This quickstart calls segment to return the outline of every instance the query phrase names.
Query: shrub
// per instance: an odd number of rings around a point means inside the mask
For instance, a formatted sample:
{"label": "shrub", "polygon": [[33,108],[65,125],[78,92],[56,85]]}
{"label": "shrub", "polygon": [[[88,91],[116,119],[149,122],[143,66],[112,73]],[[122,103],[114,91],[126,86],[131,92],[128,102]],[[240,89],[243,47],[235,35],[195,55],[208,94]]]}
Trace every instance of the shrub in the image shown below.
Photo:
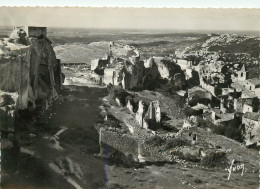
{"label": "shrub", "polygon": [[187,84],[188,82],[188,87],[191,88],[195,86],[201,85],[200,84],[199,77],[198,72],[197,72],[193,70],[192,71],[192,78],[188,79]]}
{"label": "shrub", "polygon": [[163,126],[161,122],[158,122],[154,119],[149,119],[145,120],[149,126],[149,129],[154,130],[154,131],[158,129],[163,127]]}
{"label": "shrub", "polygon": [[156,135],[154,136],[153,136],[146,140],[145,143],[150,145],[153,146],[160,146],[164,144],[165,142],[166,141],[157,135]]}
{"label": "shrub", "polygon": [[214,133],[220,135],[222,135],[235,140],[239,142],[243,142],[244,139],[241,129],[238,128],[238,127],[231,125],[227,125],[229,126],[222,125],[224,126],[215,126],[215,128],[213,130]]}
{"label": "shrub", "polygon": [[181,159],[192,162],[198,162],[201,160],[199,158],[189,153],[185,154],[182,152],[178,151],[174,151],[172,154],[172,155],[177,156]]}
{"label": "shrub", "polygon": [[170,94],[175,94],[177,90],[177,88],[174,83],[174,82],[169,81],[169,82],[165,84],[161,84],[161,89],[162,89],[166,92]]}
{"label": "shrub", "polygon": [[219,135],[223,135],[227,137],[235,140],[239,142],[243,142],[244,140],[243,134],[244,130],[243,126],[238,118],[235,118],[235,120],[227,125],[214,126],[212,130],[213,130],[214,133]]}
{"label": "shrub", "polygon": [[210,99],[204,98],[195,97],[187,103],[191,106],[195,106],[199,103],[202,104],[207,105],[212,101],[208,100]]}
{"label": "shrub", "polygon": [[211,152],[210,154],[203,158],[201,162],[203,166],[212,167],[217,167],[215,166],[224,167],[227,165],[227,158],[225,153],[219,153]]}
{"label": "shrub", "polygon": [[177,147],[182,146],[189,146],[191,145],[190,141],[177,138],[169,140],[168,141],[167,139],[165,148],[168,149]]}
{"label": "shrub", "polygon": [[203,110],[195,110],[190,107],[186,106],[183,110],[183,112],[187,117],[194,116],[192,115],[196,116],[201,115],[203,112]]}
{"label": "shrub", "polygon": [[220,103],[220,100],[213,96],[211,101],[210,102],[211,107],[218,107]]}
{"label": "shrub", "polygon": [[210,129],[215,128],[218,126],[216,126],[211,122],[198,117],[197,120],[197,126],[203,128],[212,128]]}
{"label": "shrub", "polygon": [[187,161],[194,162],[198,162],[201,160],[199,158],[191,154],[186,154],[185,156],[184,154],[184,159]]}
{"label": "shrub", "polygon": [[197,178],[198,179],[194,179],[194,183],[200,184],[204,182],[203,181]]}

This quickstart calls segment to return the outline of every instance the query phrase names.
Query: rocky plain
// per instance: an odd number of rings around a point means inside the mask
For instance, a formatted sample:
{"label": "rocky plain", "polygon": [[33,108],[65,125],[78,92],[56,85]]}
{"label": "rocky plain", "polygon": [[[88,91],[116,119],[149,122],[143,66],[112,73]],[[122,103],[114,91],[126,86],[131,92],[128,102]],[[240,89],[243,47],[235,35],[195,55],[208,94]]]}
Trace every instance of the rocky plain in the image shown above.
{"label": "rocky plain", "polygon": [[258,83],[254,90],[236,86],[236,81],[257,83],[255,77],[259,78],[259,41],[257,36],[247,34],[180,32],[174,33],[155,31],[128,31],[106,30],[100,33],[94,30],[66,29],[39,27],[18,27],[13,29],[1,29],[0,52],[0,96],[1,158],[1,184],[3,189],[22,188],[110,188],[181,188],[257,188],[259,184],[259,142],[258,123],[248,121],[257,119],[259,108]]}

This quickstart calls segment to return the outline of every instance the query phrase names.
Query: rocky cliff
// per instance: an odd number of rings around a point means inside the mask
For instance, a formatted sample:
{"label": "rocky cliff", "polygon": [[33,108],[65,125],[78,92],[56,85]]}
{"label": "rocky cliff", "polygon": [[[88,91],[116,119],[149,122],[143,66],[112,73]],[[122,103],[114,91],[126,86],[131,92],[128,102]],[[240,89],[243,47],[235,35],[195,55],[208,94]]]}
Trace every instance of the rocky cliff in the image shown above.
{"label": "rocky cliff", "polygon": [[[180,66],[176,64],[174,60],[166,57],[152,57],[147,60],[141,60],[140,54],[138,50],[133,47],[127,46],[129,45],[123,46],[117,44],[111,43],[109,50],[109,55],[105,64],[100,63],[105,60],[93,60],[91,64],[92,71],[97,74],[102,75],[104,84],[107,85],[111,84],[117,86],[121,85],[125,89],[143,88],[148,89],[152,89],[156,88],[160,86],[162,80],[170,80],[174,78],[175,74],[179,73],[183,74],[183,72],[180,67]],[[102,68],[103,72],[99,70]]]}
{"label": "rocky cliff", "polygon": [[[18,27],[14,29],[9,38],[0,39],[0,107],[2,111],[7,111],[10,109],[16,110],[21,109],[28,109],[33,110],[37,107],[45,107],[50,105],[52,101],[58,98],[58,92],[62,84],[64,78],[61,72],[60,61],[56,59],[55,53],[52,47],[51,42],[46,35],[46,27]],[[4,96],[8,95],[13,101],[12,105],[6,103]]]}

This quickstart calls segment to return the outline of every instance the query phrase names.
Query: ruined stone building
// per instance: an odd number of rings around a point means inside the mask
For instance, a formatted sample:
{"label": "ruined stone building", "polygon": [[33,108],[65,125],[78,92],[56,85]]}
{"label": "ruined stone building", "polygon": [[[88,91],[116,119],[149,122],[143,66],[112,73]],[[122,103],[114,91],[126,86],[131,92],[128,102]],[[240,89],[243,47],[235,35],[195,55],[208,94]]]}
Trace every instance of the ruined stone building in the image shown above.
{"label": "ruined stone building", "polygon": [[248,90],[253,91],[256,95],[256,96],[260,97],[260,79],[256,78],[251,79],[245,80],[244,85],[244,87]]}
{"label": "ruined stone building", "polygon": [[242,122],[245,126],[245,137],[246,145],[248,146],[256,143],[259,144],[260,144],[260,113],[254,112],[247,112],[243,115],[242,120]]}
{"label": "ruined stone building", "polygon": [[[258,111],[258,104],[254,103],[254,102],[259,99],[255,99],[254,101],[254,98],[239,98],[234,100],[234,108],[236,112],[241,113],[251,112]],[[256,106],[257,104],[257,108]]]}
{"label": "ruined stone building", "polygon": [[163,79],[170,80],[174,80],[176,85],[182,88],[185,84],[185,76],[183,72],[180,67],[173,61],[169,58],[161,57],[152,57],[146,60],[140,60],[140,54],[138,50],[134,47],[127,45],[122,45],[115,43],[110,43],[109,48],[109,56],[105,59],[97,59],[91,61],[91,71],[102,76],[102,80],[105,85],[111,84],[117,86],[121,86],[125,89],[143,88],[152,89],[160,86],[160,81]]}
{"label": "ruined stone building", "polygon": [[246,69],[244,64],[241,68],[241,70],[237,71],[237,73],[234,79],[232,80],[239,81],[244,81],[248,79],[248,71],[247,73]]}

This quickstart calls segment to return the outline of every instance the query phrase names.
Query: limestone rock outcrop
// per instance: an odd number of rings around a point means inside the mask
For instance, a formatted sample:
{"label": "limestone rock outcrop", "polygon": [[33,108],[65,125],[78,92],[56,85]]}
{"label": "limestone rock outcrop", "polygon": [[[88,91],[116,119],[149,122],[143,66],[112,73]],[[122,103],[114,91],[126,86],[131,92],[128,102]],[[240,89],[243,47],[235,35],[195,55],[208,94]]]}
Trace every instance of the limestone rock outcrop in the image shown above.
{"label": "limestone rock outcrop", "polygon": [[161,113],[160,104],[158,100],[150,102],[149,107],[146,114],[147,119],[155,120],[156,122],[160,122],[161,120]]}
{"label": "limestone rock outcrop", "polygon": [[121,86],[125,89],[136,89],[140,88],[153,89],[159,86],[161,80],[170,80],[174,79],[174,75],[178,73],[184,75],[183,71],[182,71],[180,66],[176,64],[174,60],[168,57],[152,57],[146,60],[141,60],[140,54],[138,50],[134,47],[127,45],[123,46],[112,42],[110,44],[108,56],[104,59],[99,59],[91,61],[91,67],[92,73],[98,74],[103,77],[102,80],[105,85],[111,84],[117,86]]}
{"label": "limestone rock outcrop", "polygon": [[155,126],[150,124],[152,124],[151,121],[155,122],[153,123],[158,123],[158,126],[161,121],[161,111],[160,104],[158,100],[155,101],[151,101],[149,104],[148,108],[145,108],[145,103],[144,105],[143,101],[139,101],[138,107],[138,111],[136,113],[136,120],[139,125],[143,128],[148,129],[157,129],[153,127]]}
{"label": "limestone rock outcrop", "polygon": [[138,107],[138,111],[136,113],[136,120],[141,127],[144,127],[144,120],[145,110],[145,106],[143,102],[141,101],[139,101]]}
{"label": "limestone rock outcrop", "polygon": [[[61,73],[60,60],[56,59],[55,53],[52,47],[51,42],[46,35],[46,27],[15,27],[9,38],[0,39],[0,96],[8,94],[11,96],[18,96],[15,100],[15,109],[29,109],[33,110],[37,107],[43,107],[47,106],[58,97],[58,92],[62,85],[64,78],[63,74]],[[1,109],[5,109],[2,104]]]}

